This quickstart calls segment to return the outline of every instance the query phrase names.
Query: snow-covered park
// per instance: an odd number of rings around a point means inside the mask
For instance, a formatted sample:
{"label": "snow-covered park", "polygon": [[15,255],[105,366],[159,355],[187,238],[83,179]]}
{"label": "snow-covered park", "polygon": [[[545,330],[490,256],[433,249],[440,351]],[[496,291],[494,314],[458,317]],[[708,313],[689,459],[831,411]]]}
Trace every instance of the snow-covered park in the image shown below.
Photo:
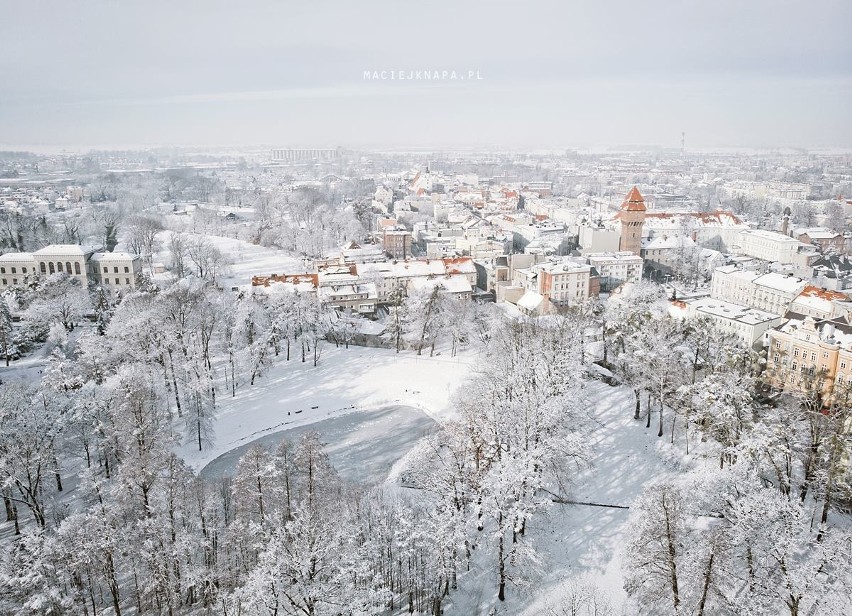
{"label": "snow-covered park", "polygon": [[[393,350],[352,347],[345,349],[326,346],[319,366],[294,361],[277,363],[256,387],[239,392],[235,398],[222,401],[215,422],[216,443],[198,454],[191,442],[179,451],[207,479],[233,474],[238,458],[257,443],[273,450],[282,438],[294,440],[309,430],[318,431],[334,466],[344,478],[360,483],[399,485],[394,462],[405,463],[405,454],[441,421],[458,417],[451,400],[476,369],[479,354],[471,349],[453,358],[441,356],[430,358],[407,352],[397,354]],[[574,477],[570,499],[579,504],[554,504],[547,516],[534,522],[529,535],[542,559],[534,587],[511,593],[500,613],[534,616],[559,605],[564,594],[579,585],[590,585],[608,597],[619,610],[626,598],[621,571],[621,553],[627,538],[630,506],[648,482],[677,471],[686,460],[673,458],[669,442],[633,418],[634,396],[630,388],[594,381],[587,392],[595,427],[588,444],[592,455],[589,468]],[[479,573],[460,578],[460,590],[452,595],[444,608],[447,615],[487,614],[495,604],[491,574],[486,566]]]}

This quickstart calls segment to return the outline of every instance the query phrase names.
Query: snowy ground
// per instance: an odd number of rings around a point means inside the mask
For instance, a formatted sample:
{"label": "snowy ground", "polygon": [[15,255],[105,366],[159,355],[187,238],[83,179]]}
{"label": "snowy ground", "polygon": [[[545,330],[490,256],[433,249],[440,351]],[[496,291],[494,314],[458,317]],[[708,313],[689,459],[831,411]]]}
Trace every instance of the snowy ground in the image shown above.
{"label": "snowy ground", "polygon": [[454,358],[444,355],[431,358],[408,351],[397,354],[394,350],[357,347],[337,348],[325,342],[319,364],[315,369],[310,361],[303,363],[297,358],[287,362],[280,356],[276,364],[253,387],[246,385],[238,389],[235,398],[220,395],[214,424],[215,442],[199,453],[192,443],[184,444],[177,452],[198,471],[222,454],[267,435],[351,413],[374,411],[392,406],[412,407],[437,420],[451,415],[450,397],[465,380],[477,358],[476,351],[463,352]]}
{"label": "snowy ground", "polygon": [[[496,605],[497,614],[535,616],[549,613],[548,608],[559,606],[559,597],[572,582],[591,583],[599,589],[600,594],[610,599],[619,615],[627,596],[622,588],[621,549],[625,543],[629,510],[575,505],[554,505],[548,520],[541,517],[532,524],[527,535],[543,558],[540,571],[530,589],[508,588],[506,602],[500,605],[496,598],[496,579],[488,561],[483,562],[484,575],[461,579],[459,591],[451,595],[446,611],[447,616],[485,614]],[[679,449],[672,450],[668,434],[658,439],[656,421],[646,430],[644,420],[633,420],[634,401],[632,391],[625,387],[610,387],[598,381],[589,385],[588,396],[594,407],[593,416],[599,424],[593,432],[589,443],[592,454],[592,467],[578,475],[569,497],[574,501],[630,506],[649,481],[671,472],[681,463]]]}
{"label": "snowy ground", "polygon": [[210,479],[218,478],[225,474],[233,476],[238,459],[253,445],[260,444],[274,450],[278,443],[285,438],[295,442],[301,435],[310,430],[316,430],[320,435],[332,463],[339,474],[346,479],[367,484],[377,484],[385,481],[395,462],[410,449],[436,425],[435,421],[421,411],[413,407],[395,406],[372,411],[364,411],[327,419],[303,426],[269,434],[230,451],[218,457],[202,469],[201,476]]}
{"label": "snowy ground", "polygon": [[0,383],[20,380],[29,383],[35,383],[41,379],[43,371],[47,365],[47,359],[42,352],[39,350],[18,360],[13,360],[7,368],[4,362],[0,363]]}
{"label": "snowy ground", "polygon": [[[206,234],[186,233],[188,237],[199,235],[205,237],[225,255],[228,264],[219,282],[225,288],[249,284],[253,275],[262,275],[306,272],[307,268],[303,259],[293,256],[288,252],[256,245],[242,240]],[[169,237],[172,231],[163,231],[156,236],[161,249],[154,254],[152,261],[164,263],[168,266],[171,262],[171,254],[168,248]],[[193,267],[191,261],[188,266]]]}

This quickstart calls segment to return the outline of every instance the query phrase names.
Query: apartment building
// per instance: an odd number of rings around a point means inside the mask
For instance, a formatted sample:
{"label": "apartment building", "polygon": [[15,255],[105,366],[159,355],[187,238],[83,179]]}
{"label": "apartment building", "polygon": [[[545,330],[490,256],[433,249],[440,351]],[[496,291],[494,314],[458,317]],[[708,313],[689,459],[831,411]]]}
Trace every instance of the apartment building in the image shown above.
{"label": "apartment building", "polygon": [[569,258],[554,259],[525,268],[514,270],[513,285],[539,294],[546,300],[558,306],[579,304],[589,298],[590,294],[591,265],[580,263]]}
{"label": "apartment building", "polygon": [[829,252],[837,254],[844,254],[846,251],[846,239],[843,234],[837,233],[825,227],[815,227],[811,228],[802,228],[794,230],[793,234],[797,240],[805,244],[817,246],[821,252]]}
{"label": "apartment building", "polygon": [[800,262],[798,255],[802,242],[781,233],[763,230],[743,230],[739,237],[739,248],[737,252],[763,260],[787,264],[795,264]]}
{"label": "apartment building", "polygon": [[588,264],[597,270],[600,280],[600,291],[608,292],[627,282],[637,282],[641,280],[643,269],[643,259],[630,251],[616,252],[594,253],[585,255]]}
{"label": "apartment building", "polygon": [[792,276],[775,273],[769,273],[756,278],[753,283],[753,295],[748,305],[764,311],[783,315],[788,311],[791,303],[802,291],[807,285],[807,281]]}
{"label": "apartment building", "polygon": [[817,319],[832,319],[841,318],[846,319],[852,310],[852,301],[849,296],[843,293],[822,288],[812,285],[808,285],[802,291],[790,304],[790,311]]}
{"label": "apartment building", "polygon": [[793,276],[776,273],[760,274],[731,265],[715,268],[711,284],[711,297],[717,299],[758,309],[766,312],[783,315],[788,311],[792,302],[808,285],[807,281]]}
{"label": "apartment building", "polygon": [[706,318],[713,322],[719,331],[736,337],[740,344],[745,347],[750,348],[757,343],[762,343],[767,331],[780,325],[784,320],[782,316],[749,307],[711,298],[702,298],[687,303],[687,318]]}
{"label": "apartment building", "polygon": [[767,380],[777,388],[792,391],[812,391],[817,388],[826,398],[840,387],[848,387],[852,382],[852,325],[840,320],[817,320],[809,316],[796,315],[783,325],[768,331],[769,349],[767,360]]}
{"label": "apartment building", "polygon": [[745,270],[735,265],[717,267],[714,271],[711,283],[711,298],[723,300],[736,304],[749,306],[751,302],[753,281],[761,275],[757,271]]}
{"label": "apartment building", "polygon": [[388,229],[383,232],[383,244],[385,252],[395,259],[405,259],[411,255],[412,233],[406,230],[392,230]]}

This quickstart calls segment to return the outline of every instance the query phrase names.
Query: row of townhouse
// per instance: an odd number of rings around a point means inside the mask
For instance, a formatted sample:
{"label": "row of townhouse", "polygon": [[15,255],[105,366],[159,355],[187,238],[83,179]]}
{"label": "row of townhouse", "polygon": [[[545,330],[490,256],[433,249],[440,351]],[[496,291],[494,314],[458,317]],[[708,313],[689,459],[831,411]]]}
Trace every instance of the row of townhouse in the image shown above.
{"label": "row of townhouse", "polygon": [[335,309],[348,310],[367,315],[374,314],[378,306],[389,301],[396,290],[403,287],[408,292],[440,286],[445,292],[454,297],[467,300],[471,299],[477,276],[473,261],[468,257],[439,259],[425,259],[345,264],[337,263],[320,263],[315,273],[277,274],[252,277],[252,286],[269,287],[276,282],[298,291],[312,293]]}
{"label": "row of townhouse", "polygon": [[116,293],[126,289],[135,288],[137,276],[142,270],[141,257],[123,252],[103,252],[95,248],[76,245],[50,245],[31,253],[7,253],[0,256],[0,290],[23,285],[26,276],[34,274],[42,276],[63,273],[78,280],[85,287],[91,282],[100,286],[109,291]]}

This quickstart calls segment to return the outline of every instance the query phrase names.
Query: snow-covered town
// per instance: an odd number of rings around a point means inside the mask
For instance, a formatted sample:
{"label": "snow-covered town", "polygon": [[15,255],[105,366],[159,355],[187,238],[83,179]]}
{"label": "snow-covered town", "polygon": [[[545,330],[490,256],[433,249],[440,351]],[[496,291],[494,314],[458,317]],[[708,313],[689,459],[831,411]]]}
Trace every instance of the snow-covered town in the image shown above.
{"label": "snow-covered town", "polygon": [[78,5],[6,6],[0,37],[11,51],[0,58],[0,303],[0,615],[377,616],[838,616],[852,613],[852,126],[844,101],[852,95],[850,8],[824,0],[807,9],[756,0],[755,7],[689,5],[678,12],[620,2],[584,7],[535,0],[528,8],[464,3],[384,7],[313,6],[126,3],[107,7],[85,0]]}

